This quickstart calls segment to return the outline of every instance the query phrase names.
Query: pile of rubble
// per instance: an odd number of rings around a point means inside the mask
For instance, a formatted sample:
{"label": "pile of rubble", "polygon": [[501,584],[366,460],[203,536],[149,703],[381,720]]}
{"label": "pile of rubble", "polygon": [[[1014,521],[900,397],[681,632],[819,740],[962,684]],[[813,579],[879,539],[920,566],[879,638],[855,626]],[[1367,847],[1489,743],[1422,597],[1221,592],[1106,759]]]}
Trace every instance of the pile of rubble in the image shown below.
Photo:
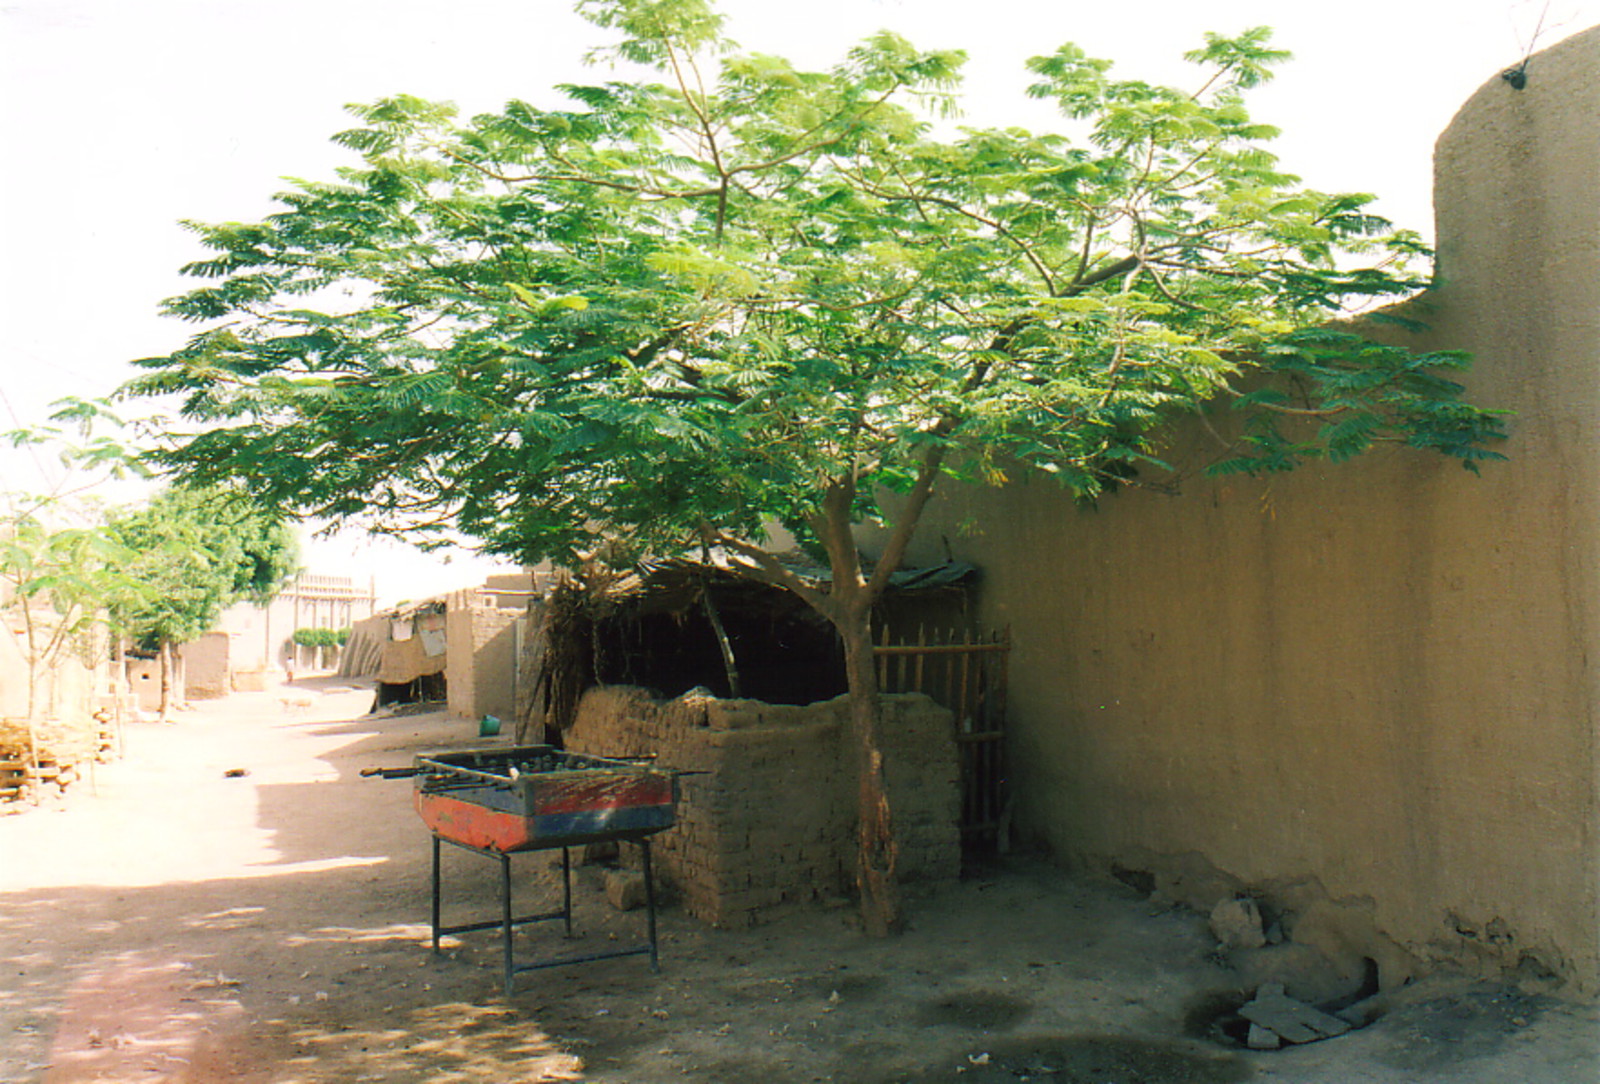
{"label": "pile of rubble", "polygon": [[1370,1022],[1352,1007],[1329,1013],[1287,995],[1285,986],[1280,983],[1266,983],[1257,989],[1255,998],[1238,1008],[1238,1015],[1249,1023],[1246,1044],[1250,1049],[1265,1050],[1279,1049],[1285,1044],[1300,1044],[1338,1036]]}
{"label": "pile of rubble", "polygon": [[29,729],[24,720],[0,719],[0,802],[12,802],[30,798],[37,800],[46,787],[53,785],[63,792],[81,778],[83,768],[91,762],[104,762],[116,757],[120,742],[110,712],[97,712],[92,719],[78,726],[49,720]]}
{"label": "pile of rubble", "polygon": [[[1353,983],[1338,996],[1323,1000],[1330,992],[1325,981],[1301,982],[1307,989],[1322,988],[1317,1003],[1290,996],[1285,981],[1260,981],[1253,997],[1218,1021],[1220,1037],[1256,1050],[1269,1050],[1336,1037],[1370,1024],[1378,1015],[1376,970],[1368,960],[1368,971],[1357,988]],[[1217,939],[1219,951],[1226,955],[1259,950],[1288,949],[1282,924],[1274,920],[1265,921],[1256,900],[1243,896],[1220,901],[1210,914],[1210,928]],[[1304,955],[1295,955],[1289,972],[1304,971],[1300,978],[1311,978]]]}

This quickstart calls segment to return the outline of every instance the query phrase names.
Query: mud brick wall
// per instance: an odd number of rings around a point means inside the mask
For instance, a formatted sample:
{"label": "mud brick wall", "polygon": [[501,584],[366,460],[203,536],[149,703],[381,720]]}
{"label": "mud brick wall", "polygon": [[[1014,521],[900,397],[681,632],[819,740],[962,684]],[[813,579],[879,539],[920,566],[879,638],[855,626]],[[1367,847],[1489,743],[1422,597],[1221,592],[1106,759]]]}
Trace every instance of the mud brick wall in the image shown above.
{"label": "mud brick wall", "polygon": [[232,689],[230,661],[233,637],[225,632],[210,632],[180,648],[184,674],[183,696],[188,700],[224,698]]}
{"label": "mud brick wall", "polygon": [[[721,699],[695,692],[664,702],[635,687],[603,687],[586,693],[566,743],[571,750],[611,756],[655,755],[661,768],[698,774],[682,776],[676,826],[654,838],[660,873],[679,890],[688,913],[719,928],[746,926],[770,920],[796,907],[853,894],[856,819],[855,760],[849,740],[846,698],[800,707]],[[959,873],[959,798],[957,761],[949,713],[921,695],[884,696],[882,739],[889,799],[900,847],[900,880],[911,885],[954,879]]]}
{"label": "mud brick wall", "polygon": [[513,601],[502,609],[493,594],[471,589],[450,595],[446,619],[447,647],[445,668],[449,711],[459,717],[473,719],[489,714],[509,721],[515,710],[516,659],[515,654],[515,624],[525,611],[523,602]]}

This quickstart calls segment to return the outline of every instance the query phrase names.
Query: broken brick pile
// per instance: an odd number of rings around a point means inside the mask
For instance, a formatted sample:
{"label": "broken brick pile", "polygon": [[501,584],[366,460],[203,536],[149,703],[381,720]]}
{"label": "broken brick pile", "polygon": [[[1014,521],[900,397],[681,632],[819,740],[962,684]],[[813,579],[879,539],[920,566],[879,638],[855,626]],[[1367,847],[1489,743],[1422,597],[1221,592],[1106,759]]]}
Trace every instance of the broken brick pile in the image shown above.
{"label": "broken brick pile", "polygon": [[[612,686],[589,690],[564,741],[572,751],[615,756],[655,755],[657,767],[691,774],[681,776],[676,826],[654,838],[661,877],[675,887],[688,913],[717,927],[744,927],[768,921],[798,906],[841,899],[853,893],[856,813],[855,758],[849,735],[848,703],[845,697],[801,707],[716,698],[701,690],[664,702],[637,688]],[[883,696],[881,741],[889,803],[899,848],[898,867],[900,881],[911,885],[955,879],[960,865],[958,765],[950,714],[923,695]]]}
{"label": "broken brick pile", "polygon": [[1241,1007],[1238,1014],[1250,1023],[1246,1045],[1253,1049],[1277,1049],[1285,1043],[1302,1044],[1345,1034],[1364,1019],[1328,1013],[1316,1007],[1288,996],[1283,983],[1262,984],[1255,998]]}

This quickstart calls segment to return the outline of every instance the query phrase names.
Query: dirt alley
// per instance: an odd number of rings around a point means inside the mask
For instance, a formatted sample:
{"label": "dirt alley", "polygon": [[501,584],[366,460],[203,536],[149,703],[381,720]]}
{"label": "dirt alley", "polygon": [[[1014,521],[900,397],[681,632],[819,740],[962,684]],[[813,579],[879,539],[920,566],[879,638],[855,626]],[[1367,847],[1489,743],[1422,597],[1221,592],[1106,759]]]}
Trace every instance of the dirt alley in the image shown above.
{"label": "dirt alley", "polygon": [[[526,974],[511,999],[501,996],[497,935],[465,933],[436,958],[428,951],[428,837],[410,807],[410,783],[359,778],[362,767],[407,765],[416,750],[479,745],[474,725],[440,715],[365,716],[371,692],[326,678],[204,705],[169,724],[131,724],[127,756],[42,807],[0,817],[0,1084],[75,1084],[82,1081],[296,1084],[316,1082],[812,1082],[1051,1082],[1055,1084],[1354,1084],[1453,1080],[1472,1084],[1590,1084],[1600,1080],[1600,1019],[1595,1004],[1436,975],[1408,989],[1386,1017],[1343,1038],[1270,1053],[1228,1049],[1207,1037],[1205,1009],[1236,988],[1198,915],[1158,908],[1121,886],[1073,878],[1042,861],[1018,858],[909,903],[911,929],[889,941],[864,940],[844,910],[819,910],[754,931],[709,931],[669,905],[662,913],[662,972],[637,957]],[[638,939],[642,913],[617,914],[605,901],[598,867],[581,867],[576,881],[577,948]],[[446,848],[446,921],[492,916],[496,899],[491,862]],[[519,856],[526,905],[554,887],[551,854]],[[541,924],[518,936],[521,955],[569,951],[558,930]]]}

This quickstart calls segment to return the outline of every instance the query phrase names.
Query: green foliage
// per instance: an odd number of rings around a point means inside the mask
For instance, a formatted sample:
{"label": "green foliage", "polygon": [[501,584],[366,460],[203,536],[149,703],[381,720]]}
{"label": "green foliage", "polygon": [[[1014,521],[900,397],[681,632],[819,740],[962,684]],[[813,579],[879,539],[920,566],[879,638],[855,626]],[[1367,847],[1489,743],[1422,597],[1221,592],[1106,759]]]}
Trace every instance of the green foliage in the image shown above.
{"label": "green foliage", "polygon": [[38,702],[42,675],[73,654],[91,663],[110,596],[137,597],[146,590],[124,573],[128,552],[108,533],[100,507],[87,495],[106,481],[144,473],[135,450],[119,438],[123,423],[105,401],[68,398],[53,404],[52,414],[45,424],[21,427],[0,434],[0,442],[32,452],[47,452],[64,471],[51,489],[0,493],[0,612],[18,639],[28,668],[27,715],[32,720],[46,707]]}
{"label": "green foliage", "polygon": [[111,520],[111,533],[130,555],[123,572],[143,589],[109,600],[116,625],[147,649],[188,642],[211,630],[226,607],[242,599],[264,603],[296,568],[297,544],[291,529],[234,491],[178,487],[163,491],[146,505],[117,513]]}
{"label": "green foliage", "polygon": [[57,509],[80,494],[91,491],[109,481],[151,476],[150,468],[141,457],[140,450],[122,437],[126,424],[107,399],[66,397],[51,404],[51,413],[43,424],[21,426],[0,433],[0,442],[15,449],[46,450],[65,473],[55,487],[47,492],[6,491],[5,497],[11,508],[34,511],[54,505]]}
{"label": "green foliage", "polygon": [[326,648],[341,647],[348,641],[349,629],[336,629],[317,627],[308,627],[295,630],[291,637],[293,643],[303,647]]}
{"label": "green foliage", "polygon": [[75,651],[84,652],[104,617],[105,599],[114,594],[131,595],[143,589],[128,579],[122,569],[126,554],[96,521],[71,526],[48,518],[62,509],[18,511],[14,508],[0,520],[0,609],[19,638],[29,669],[29,718],[36,714],[39,676]]}
{"label": "green foliage", "polygon": [[142,363],[133,394],[180,394],[189,428],[160,454],[165,466],[197,485],[242,481],[269,506],[334,519],[359,516],[396,534],[458,531],[525,562],[593,553],[599,539],[637,549],[680,549],[691,537],[742,546],[774,518],[830,553],[839,583],[855,570],[840,528],[881,515],[880,492],[910,493],[905,530],[937,478],[998,482],[1017,469],[1046,472],[1080,495],[1160,471],[1164,428],[1210,400],[1235,399],[1241,436],[1218,454],[1218,470],[1273,471],[1390,442],[1439,451],[1471,467],[1494,454],[1500,419],[1461,401],[1454,355],[1418,355],[1318,329],[1353,306],[1407,294],[1423,283],[1406,265],[1423,246],[1367,210],[1368,196],[1312,191],[1281,171],[1244,99],[1282,58],[1263,29],[1205,40],[1195,92],[1123,79],[1072,45],[1030,62],[1033,95],[1058,103],[1075,137],[1009,128],[944,130],[964,57],[880,33],[822,72],[734,50],[707,0],[581,0],[580,10],[662,80],[564,87],[570,104],[547,111],[519,101],[464,121],[448,106],[400,96],[352,109],[359,126],[335,137],[356,156],[335,180],[299,183],[263,223],[192,226],[212,255],[186,269],[205,283],[166,307],[200,327],[185,347]]}

